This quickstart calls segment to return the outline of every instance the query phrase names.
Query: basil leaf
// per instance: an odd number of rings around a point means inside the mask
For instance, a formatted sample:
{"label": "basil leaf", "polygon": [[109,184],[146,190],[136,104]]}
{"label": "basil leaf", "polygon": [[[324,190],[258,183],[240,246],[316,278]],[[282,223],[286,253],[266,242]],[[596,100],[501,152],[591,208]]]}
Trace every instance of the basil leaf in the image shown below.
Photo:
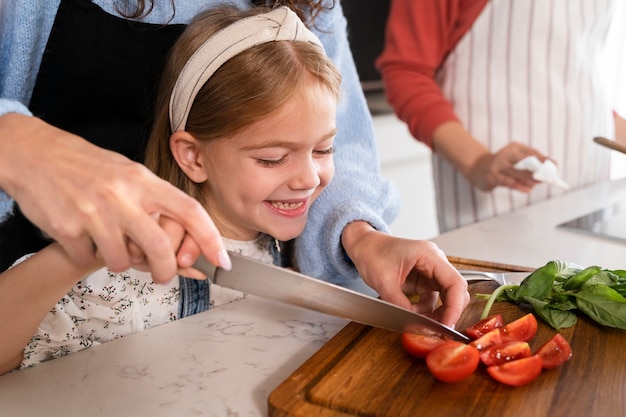
{"label": "basil leaf", "polygon": [[574,294],[576,298],[576,304],[580,310],[598,323],[606,326],[618,328],[626,330],[626,298],[622,296],[616,291],[604,284],[598,284],[596,285],[583,287],[578,293]]}
{"label": "basil leaf", "polygon": [[573,326],[577,321],[576,315],[570,311],[552,308],[550,304],[547,302],[528,297],[524,299],[533,307],[534,312],[556,330]]}
{"label": "basil leaf", "polygon": [[589,279],[593,277],[601,271],[601,267],[597,266],[592,266],[582,270],[571,277],[565,281],[563,285],[563,289],[567,291],[575,291],[580,289]]}
{"label": "basil leaf", "polygon": [[610,287],[621,295],[626,297],[626,284],[620,283],[622,284],[618,284],[610,285]]}
{"label": "basil leaf", "polygon": [[555,261],[550,261],[544,266],[536,270],[522,281],[512,298],[519,303],[527,297],[542,300],[546,298],[550,293],[552,289],[554,280],[562,269],[562,263]]}

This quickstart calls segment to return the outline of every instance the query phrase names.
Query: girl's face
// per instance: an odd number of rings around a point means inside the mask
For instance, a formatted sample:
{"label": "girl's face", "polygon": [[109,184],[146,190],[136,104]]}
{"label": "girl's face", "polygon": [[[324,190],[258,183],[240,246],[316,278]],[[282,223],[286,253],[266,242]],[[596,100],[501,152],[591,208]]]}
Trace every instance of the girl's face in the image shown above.
{"label": "girl's face", "polygon": [[309,209],[314,201],[331,180],[334,174],[333,150],[332,146],[337,129],[335,119],[338,99],[318,83],[309,83],[303,91],[296,94],[279,109],[262,120],[227,138],[202,144],[201,148],[207,179],[204,189],[208,211],[224,237],[239,240],[251,240],[262,232],[284,241],[297,237],[304,229]]}

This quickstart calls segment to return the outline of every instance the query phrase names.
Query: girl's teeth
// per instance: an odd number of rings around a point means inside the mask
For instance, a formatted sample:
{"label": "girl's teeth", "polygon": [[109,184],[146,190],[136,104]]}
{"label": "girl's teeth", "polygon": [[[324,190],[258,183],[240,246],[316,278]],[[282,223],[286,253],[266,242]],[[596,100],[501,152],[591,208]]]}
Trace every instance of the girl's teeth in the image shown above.
{"label": "girl's teeth", "polygon": [[301,207],[303,203],[302,202],[296,203],[288,203],[276,202],[272,202],[272,206],[276,207],[276,208],[288,210],[289,209],[295,209]]}

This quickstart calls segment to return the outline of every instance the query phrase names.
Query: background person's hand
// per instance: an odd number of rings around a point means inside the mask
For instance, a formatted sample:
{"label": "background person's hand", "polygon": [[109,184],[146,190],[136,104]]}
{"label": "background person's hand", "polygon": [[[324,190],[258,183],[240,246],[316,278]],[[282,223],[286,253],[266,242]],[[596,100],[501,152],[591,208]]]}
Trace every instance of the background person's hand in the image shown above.
{"label": "background person's hand", "polygon": [[[84,265],[93,262],[96,246],[108,268],[114,271],[124,270],[133,265],[127,243],[132,240],[143,252],[155,280],[159,282],[171,279],[180,268],[189,268],[201,251],[214,264],[229,268],[229,260],[219,233],[206,211],[197,201],[155,175],[142,165],[134,162],[119,154],[99,148],[79,137],[56,128],[36,118],[17,114],[0,116],[0,187],[18,203],[25,216],[52,238],[61,244],[75,263]],[[172,248],[170,238],[155,219],[155,214],[166,216],[179,224],[187,233],[177,254]]]}
{"label": "background person's hand", "polygon": [[444,123],[437,128],[433,134],[433,141],[434,151],[443,157],[453,166],[474,186],[483,191],[489,191],[499,186],[507,187],[523,192],[530,192],[533,187],[540,183],[533,179],[531,171],[514,169],[514,165],[521,160],[529,156],[535,156],[542,162],[548,158],[531,147],[515,142],[509,143],[494,154],[483,144],[471,135],[460,123],[452,121]]}
{"label": "background person's hand", "polygon": [[[434,244],[427,241],[413,240],[396,237],[375,230],[366,222],[354,222],[347,227],[342,238],[343,245],[364,281],[378,293],[382,299],[413,311],[428,315],[448,326],[454,325],[469,302],[469,294],[467,290],[467,283],[450,263],[444,253]],[[409,297],[418,296],[418,301],[411,303]]]}
{"label": "background person's hand", "polygon": [[489,191],[499,186],[507,187],[513,189],[523,192],[530,192],[535,185],[540,183],[533,179],[533,173],[529,171],[515,169],[514,165],[521,160],[529,156],[535,156],[542,162],[547,158],[534,149],[513,141],[495,153],[486,153],[476,161],[469,171],[468,176],[469,181],[478,188],[484,191]]}

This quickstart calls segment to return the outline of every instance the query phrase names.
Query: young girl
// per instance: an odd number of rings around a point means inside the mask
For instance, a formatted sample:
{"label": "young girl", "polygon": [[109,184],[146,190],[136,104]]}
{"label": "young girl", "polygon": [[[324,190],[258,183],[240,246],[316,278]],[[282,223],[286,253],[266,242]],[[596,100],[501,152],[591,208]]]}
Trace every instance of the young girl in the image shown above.
{"label": "young girl", "polygon": [[[172,53],[164,72],[157,108],[156,122],[147,148],[146,165],[159,175],[201,202],[215,223],[228,249],[268,262],[291,267],[290,252],[282,249],[283,243],[303,233],[309,207],[333,177],[332,143],[336,132],[335,117],[340,85],[340,74],[326,56],[318,39],[286,7],[254,17],[257,12],[243,13],[235,8],[222,8],[202,15],[182,35]],[[235,293],[230,290],[213,286],[211,290],[213,301]],[[250,14],[254,16],[212,36],[216,32]],[[284,40],[264,43],[277,37]]]}
{"label": "young girl", "polygon": [[[190,24],[173,47],[164,73],[157,103],[155,124],[147,149],[146,164],[157,173],[199,200],[207,210],[225,239],[228,248],[270,263],[289,265],[287,251],[281,251],[280,241],[288,241],[302,233],[310,206],[334,176],[333,141],[336,132],[335,115],[340,89],[340,74],[326,56],[320,42],[290,10],[284,7],[273,10],[255,9],[244,12],[228,6],[202,13]],[[48,360],[204,310],[209,306],[208,282],[183,278],[161,285],[153,284],[150,274],[132,269],[122,273],[113,273],[104,268],[100,260],[85,268],[77,267],[58,244],[53,243],[4,273],[0,282],[0,291],[15,294],[15,302],[30,306],[16,315],[7,305],[0,305],[0,315],[14,319],[0,323],[0,373]],[[233,294],[223,293],[221,298],[232,298]]]}

